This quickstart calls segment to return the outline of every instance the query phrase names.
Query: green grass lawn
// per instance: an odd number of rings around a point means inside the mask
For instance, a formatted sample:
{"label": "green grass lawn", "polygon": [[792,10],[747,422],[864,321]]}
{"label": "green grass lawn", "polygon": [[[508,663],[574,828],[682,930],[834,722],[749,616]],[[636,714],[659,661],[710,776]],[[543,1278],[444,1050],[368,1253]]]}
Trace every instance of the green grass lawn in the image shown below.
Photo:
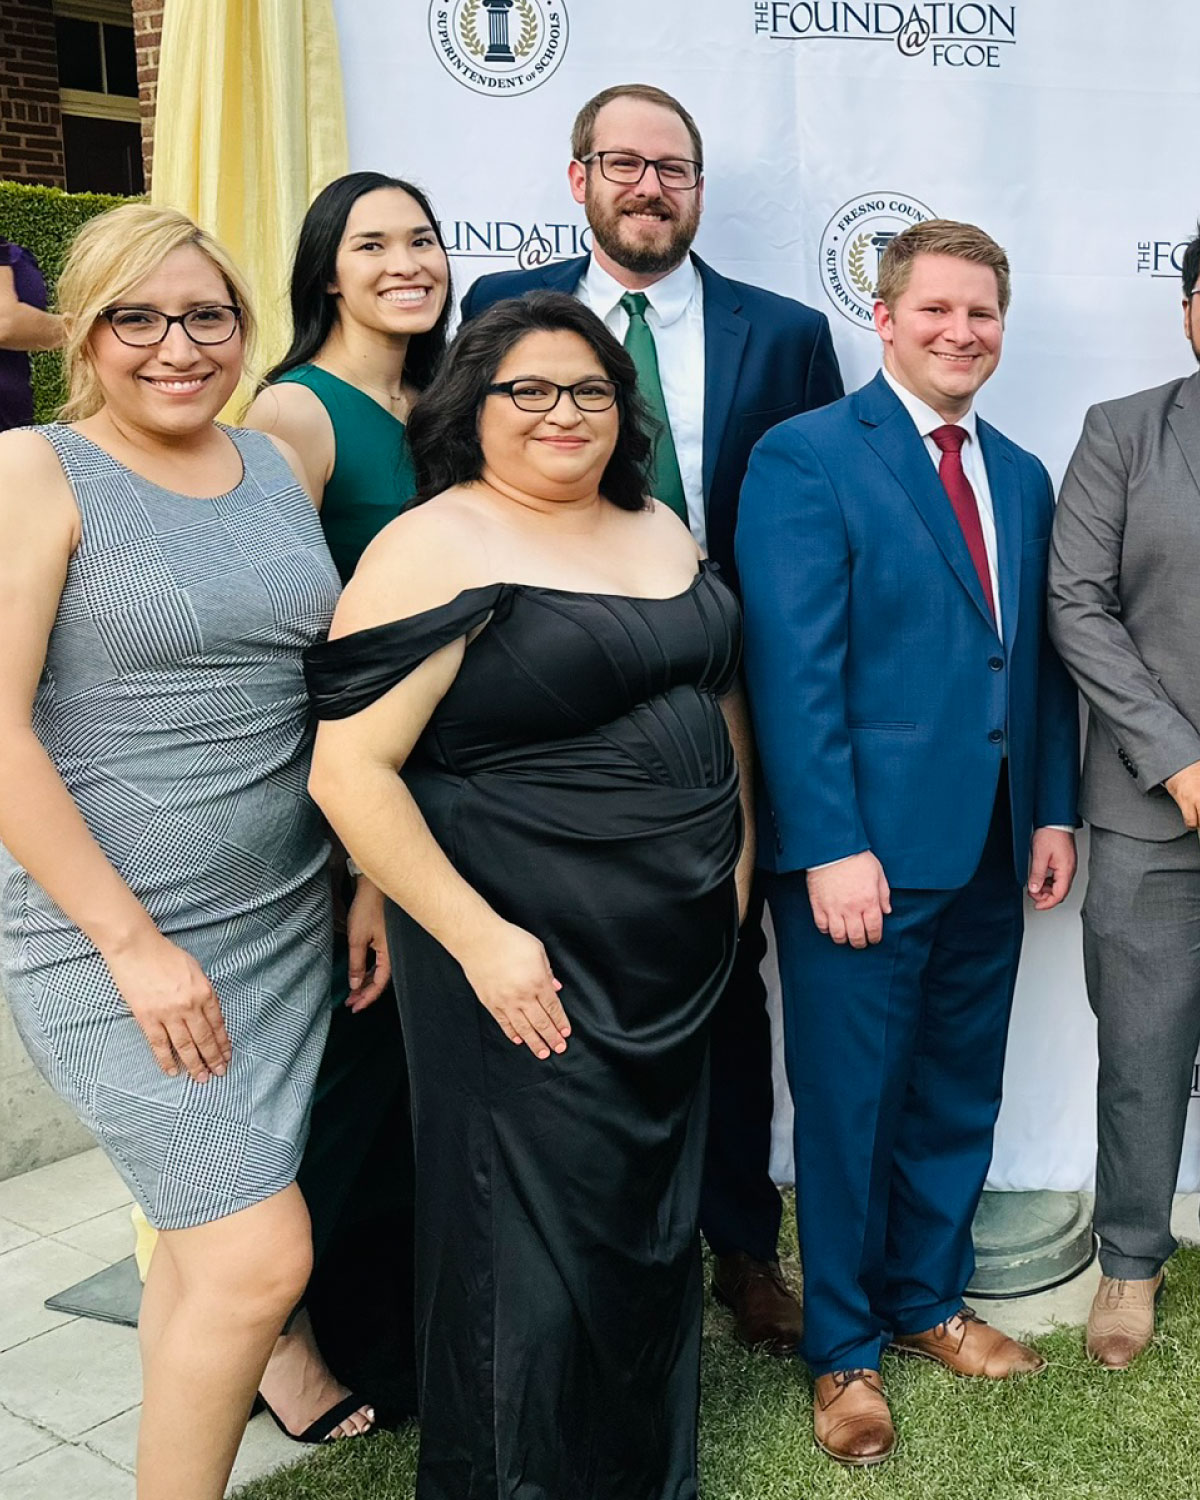
{"label": "green grass lawn", "polygon": [[[703,1500],[816,1500],[851,1496],[874,1500],[1102,1500],[1200,1500],[1200,1253],[1200,1247],[1182,1249],[1172,1261],[1155,1344],[1131,1372],[1108,1375],[1085,1359],[1080,1329],[1063,1329],[1035,1341],[1051,1363],[1045,1375],[1008,1383],[965,1381],[924,1362],[885,1355],[884,1376],[899,1435],[898,1452],[889,1463],[872,1470],[844,1470],[816,1451],[811,1437],[811,1385],[802,1363],[747,1354],[733,1341],[727,1316],[711,1306],[706,1313],[701,1433],[701,1485]],[[412,1500],[418,1435],[411,1429],[361,1442],[342,1443],[238,1491],[238,1500]]]}

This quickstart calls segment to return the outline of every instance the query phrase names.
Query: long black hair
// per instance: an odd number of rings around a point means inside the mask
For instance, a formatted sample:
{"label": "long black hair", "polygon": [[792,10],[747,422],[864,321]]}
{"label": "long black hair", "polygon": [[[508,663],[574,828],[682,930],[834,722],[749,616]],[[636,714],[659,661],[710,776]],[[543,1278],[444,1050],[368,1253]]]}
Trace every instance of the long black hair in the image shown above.
{"label": "long black hair", "polygon": [[479,479],[485,462],[478,432],[479,415],[489,386],[505,356],[523,337],[534,332],[571,332],[581,337],[595,353],[607,377],[617,384],[618,439],[598,486],[608,501],[626,510],[647,508],[647,470],[652,447],[650,435],[652,420],[638,394],[636,370],[629,354],[594,313],[572,296],[560,292],[536,291],[498,302],[458,330],[439,372],[410,413],[407,434],[418,483],[415,505],[457,485]]}
{"label": "long black hair", "polygon": [[[362,195],[381,189],[400,189],[416,201],[432,227],[439,243],[445,252],[440,227],[426,195],[412,183],[380,173],[365,171],[342,175],[322,189],[308,209],[300,230],[290,283],[293,337],[286,355],[265,375],[262,385],[269,385],[283,374],[313,359],[327,340],[336,322],[336,296],[327,290],[336,278],[336,256],[352,206]],[[428,385],[446,347],[446,333],[453,306],[448,257],[445,303],[435,325],[427,332],[412,336],[407,347],[404,378],[421,391]]]}

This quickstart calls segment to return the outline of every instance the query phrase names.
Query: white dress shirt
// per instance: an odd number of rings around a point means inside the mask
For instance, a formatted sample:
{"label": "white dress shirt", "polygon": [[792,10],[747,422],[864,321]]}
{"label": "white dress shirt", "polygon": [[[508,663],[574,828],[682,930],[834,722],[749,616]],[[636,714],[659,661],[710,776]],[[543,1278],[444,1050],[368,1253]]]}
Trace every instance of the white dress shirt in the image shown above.
{"label": "white dress shirt", "polygon": [[897,381],[885,367],[882,372],[885,379],[913,420],[936,470],[940,468],[942,453],[930,435],[936,429],[946,425],[956,425],[964,429],[967,434],[961,453],[964,472],[976,498],[990,578],[997,633],[1003,638],[1001,606],[997,565],[997,532],[992,498],[982,451],[978,439],[976,415],[973,408],[951,424],[917,396]]}
{"label": "white dress shirt", "polygon": [[[705,515],[702,479],[705,357],[702,283],[689,255],[679,266],[643,291],[647,299],[646,321],[654,336],[660,378],[686,500],[689,528],[701,548],[706,546]],[[622,344],[630,321],[619,301],[629,290],[607,273],[593,256],[574,294],[601,319]]]}

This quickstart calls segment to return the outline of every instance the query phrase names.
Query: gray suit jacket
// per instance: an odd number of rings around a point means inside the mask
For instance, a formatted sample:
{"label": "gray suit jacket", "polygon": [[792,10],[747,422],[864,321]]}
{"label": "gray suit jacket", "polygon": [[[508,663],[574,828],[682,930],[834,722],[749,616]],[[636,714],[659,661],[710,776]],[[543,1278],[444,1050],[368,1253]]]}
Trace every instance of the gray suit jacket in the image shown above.
{"label": "gray suit jacket", "polygon": [[1063,483],[1054,525],[1049,566],[1049,626],[1052,639],[1090,708],[1081,800],[1081,812],[1090,823],[1134,837],[1164,842],[1186,832],[1181,814],[1161,783],[1200,757],[1200,373],[1163,386],[1092,407]]}

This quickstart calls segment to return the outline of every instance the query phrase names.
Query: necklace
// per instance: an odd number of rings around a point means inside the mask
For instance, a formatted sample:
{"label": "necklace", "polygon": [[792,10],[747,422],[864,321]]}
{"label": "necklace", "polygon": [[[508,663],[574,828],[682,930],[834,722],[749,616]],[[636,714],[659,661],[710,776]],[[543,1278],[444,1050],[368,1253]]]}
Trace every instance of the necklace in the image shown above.
{"label": "necklace", "polygon": [[324,366],[333,374],[342,380],[385,404],[388,410],[399,419],[407,415],[411,403],[408,394],[402,390],[398,393],[394,394],[385,389],[372,385],[360,377],[353,378],[328,364]]}

